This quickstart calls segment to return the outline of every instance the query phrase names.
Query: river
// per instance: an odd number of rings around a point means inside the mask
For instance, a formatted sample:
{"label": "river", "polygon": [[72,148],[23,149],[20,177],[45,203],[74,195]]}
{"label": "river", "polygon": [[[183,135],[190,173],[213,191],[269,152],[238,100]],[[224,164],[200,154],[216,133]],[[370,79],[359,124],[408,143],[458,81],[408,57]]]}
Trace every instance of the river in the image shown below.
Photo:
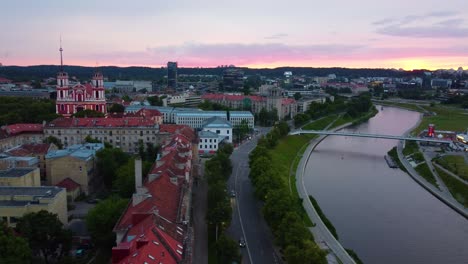
{"label": "river", "polygon": [[[337,229],[339,240],[345,248],[352,248],[365,263],[393,264],[398,263],[442,263],[455,264],[468,263],[468,221],[421,187],[405,173],[398,169],[390,169],[384,159],[384,155],[398,142],[394,140],[330,136],[318,145],[307,164],[304,182],[308,193],[313,195],[326,215]],[[394,135],[401,135],[418,122],[419,113],[391,107],[386,107],[373,118],[361,125],[345,129],[345,131]]]}

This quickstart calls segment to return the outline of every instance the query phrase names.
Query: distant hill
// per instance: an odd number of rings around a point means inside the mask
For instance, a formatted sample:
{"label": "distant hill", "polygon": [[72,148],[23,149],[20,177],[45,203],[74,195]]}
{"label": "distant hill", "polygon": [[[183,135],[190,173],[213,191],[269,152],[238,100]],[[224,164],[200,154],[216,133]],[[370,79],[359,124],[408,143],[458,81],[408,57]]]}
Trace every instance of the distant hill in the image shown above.
{"label": "distant hill", "polygon": [[[326,76],[329,74],[335,74],[339,76],[351,78],[356,77],[394,77],[421,76],[425,70],[405,71],[399,71],[391,69],[376,69],[326,68],[296,67],[281,67],[272,69],[264,69],[242,68],[246,75],[260,75],[270,77],[282,77],[285,71],[292,71],[295,76],[301,75],[314,76]],[[111,80],[120,79],[124,80],[128,79],[143,80],[158,80],[166,75],[166,68],[104,66],[99,68],[102,73]],[[38,65],[36,66],[4,66],[0,67],[0,76],[17,81],[37,80],[55,76],[60,69],[59,65]],[[68,72],[69,76],[74,76],[80,79],[89,79],[95,70],[95,67],[71,66],[64,66],[65,71]],[[178,68],[178,74],[189,74],[222,75],[224,68]]]}

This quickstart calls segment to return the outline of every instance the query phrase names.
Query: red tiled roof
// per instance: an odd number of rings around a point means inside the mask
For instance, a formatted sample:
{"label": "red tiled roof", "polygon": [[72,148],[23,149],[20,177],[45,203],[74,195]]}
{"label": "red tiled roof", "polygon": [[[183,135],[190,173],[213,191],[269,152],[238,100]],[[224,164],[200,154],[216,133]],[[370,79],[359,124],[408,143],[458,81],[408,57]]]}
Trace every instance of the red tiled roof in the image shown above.
{"label": "red tiled roof", "polygon": [[75,190],[78,188],[80,188],[81,185],[77,183],[73,180],[67,177],[68,178],[63,179],[63,180],[56,184],[56,186],[63,188],[65,188],[67,191],[68,192]]}
{"label": "red tiled roof", "polygon": [[13,81],[8,79],[7,78],[0,77],[0,83],[10,83]]}
{"label": "red tiled roof", "polygon": [[289,98],[284,98],[282,101],[282,105],[286,105],[293,104],[296,102],[295,99]]}
{"label": "red tiled roof", "polygon": [[67,127],[152,127],[155,125],[152,120],[140,117],[135,117],[115,118],[109,117],[111,118],[58,118],[50,122],[47,127],[69,128]]}
{"label": "red tiled roof", "polygon": [[252,95],[248,96],[242,95],[237,95],[219,94],[205,94],[200,97],[204,100],[215,100],[220,101],[218,100],[233,101],[241,101],[247,98],[251,99],[253,101],[266,101],[266,98],[261,96]]}
{"label": "red tiled roof", "polygon": [[20,123],[18,124],[8,125],[4,127],[4,128],[9,135],[15,135],[23,133],[28,133],[26,132],[33,133],[42,133],[43,131],[43,125],[41,124],[34,124],[24,123]]}
{"label": "red tiled roof", "polygon": [[48,151],[50,147],[50,144],[46,143],[40,143],[38,144],[24,144],[16,148],[7,151],[8,154],[15,156],[28,156],[40,154],[47,154]]}
{"label": "red tiled roof", "polygon": [[120,264],[143,263],[154,263],[175,264],[183,258],[181,256],[176,250],[182,251],[178,247],[179,242],[169,236],[164,232],[157,228],[154,222],[154,216],[148,215],[147,217],[136,225],[129,231],[124,239],[125,242],[121,242],[117,246],[113,248],[112,263]]}

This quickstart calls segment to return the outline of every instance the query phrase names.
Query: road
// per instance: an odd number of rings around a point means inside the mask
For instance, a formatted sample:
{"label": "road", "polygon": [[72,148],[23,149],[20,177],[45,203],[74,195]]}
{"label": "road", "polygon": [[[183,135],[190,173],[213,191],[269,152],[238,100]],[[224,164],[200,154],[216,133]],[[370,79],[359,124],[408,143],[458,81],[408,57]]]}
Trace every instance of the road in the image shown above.
{"label": "road", "polygon": [[233,216],[231,224],[227,231],[228,235],[237,241],[242,237],[245,239],[246,247],[241,249],[242,257],[242,263],[268,264],[281,263],[282,262],[273,243],[273,236],[268,226],[261,213],[260,202],[254,197],[254,189],[249,178],[248,154],[256,147],[258,136],[267,132],[268,128],[259,128],[260,134],[239,146],[232,154],[231,158],[233,169],[231,176],[228,181],[228,186],[229,190],[235,190],[237,196],[231,199],[233,210]]}

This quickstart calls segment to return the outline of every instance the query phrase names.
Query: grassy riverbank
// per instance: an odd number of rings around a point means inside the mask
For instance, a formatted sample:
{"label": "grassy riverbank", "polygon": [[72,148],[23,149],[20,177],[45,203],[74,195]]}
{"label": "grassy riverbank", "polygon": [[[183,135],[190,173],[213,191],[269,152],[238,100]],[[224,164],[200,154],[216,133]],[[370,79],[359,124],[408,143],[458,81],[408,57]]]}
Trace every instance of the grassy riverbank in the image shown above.
{"label": "grassy riverbank", "polygon": [[449,175],[445,172],[439,168],[435,167],[436,170],[441,179],[442,179],[447,187],[454,198],[466,208],[468,207],[468,187],[457,179]]}
{"label": "grassy riverbank", "polygon": [[464,156],[448,155],[442,157],[438,159],[436,159],[436,163],[437,163],[446,169],[462,178],[463,179],[468,180],[468,165],[465,161]]}
{"label": "grassy riverbank", "polygon": [[331,222],[326,216],[321,209],[317,202],[313,197],[314,196],[309,195],[309,199],[312,203],[320,218],[331,233],[338,241],[339,238],[335,228]]}
{"label": "grassy riverbank", "polygon": [[408,173],[408,172],[400,160],[397,153],[397,149],[398,148],[394,147],[389,151],[387,153],[397,164],[400,169],[405,172]]}
{"label": "grassy riverbank", "polygon": [[430,169],[426,163],[423,163],[415,167],[416,172],[421,176],[427,181],[439,189],[441,189],[440,188],[437,183],[436,179]]}

